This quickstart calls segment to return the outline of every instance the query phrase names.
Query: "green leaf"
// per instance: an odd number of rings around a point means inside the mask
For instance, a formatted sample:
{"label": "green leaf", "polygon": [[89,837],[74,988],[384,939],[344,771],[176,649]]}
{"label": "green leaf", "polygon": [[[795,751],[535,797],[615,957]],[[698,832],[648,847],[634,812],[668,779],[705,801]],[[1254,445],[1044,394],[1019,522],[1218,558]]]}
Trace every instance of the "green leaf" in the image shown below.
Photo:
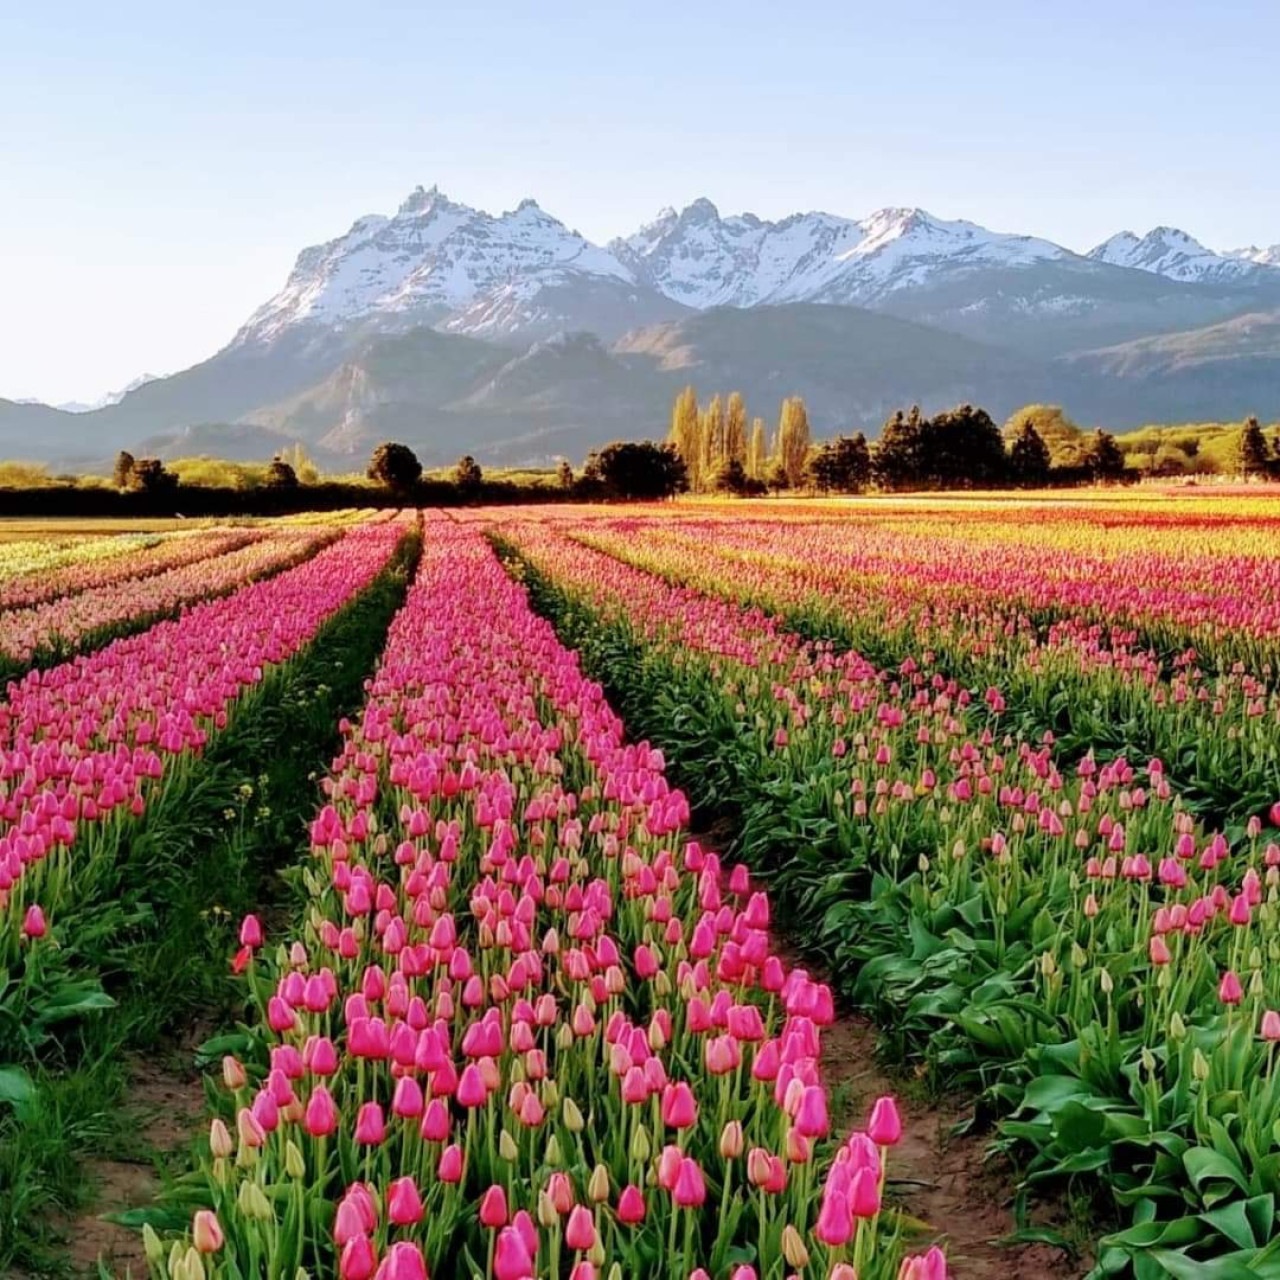
{"label": "green leaf", "polygon": [[1203,1195],[1201,1188],[1204,1182],[1218,1180],[1228,1180],[1242,1192],[1247,1193],[1249,1189],[1248,1180],[1239,1164],[1227,1156],[1209,1147],[1197,1146],[1186,1151],[1183,1156],[1184,1166],[1196,1190]]}
{"label": "green leaf", "polygon": [[26,1071],[17,1067],[2,1067],[0,1071],[0,1104],[7,1104],[18,1107],[30,1101],[35,1095],[34,1084]]}

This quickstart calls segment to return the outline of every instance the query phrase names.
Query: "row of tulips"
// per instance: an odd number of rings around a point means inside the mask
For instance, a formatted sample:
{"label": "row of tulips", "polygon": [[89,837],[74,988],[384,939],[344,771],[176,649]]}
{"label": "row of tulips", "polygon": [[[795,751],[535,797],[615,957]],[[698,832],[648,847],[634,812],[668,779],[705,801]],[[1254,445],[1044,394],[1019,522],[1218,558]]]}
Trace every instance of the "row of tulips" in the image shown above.
{"label": "row of tulips", "polygon": [[[929,550],[925,535],[845,530],[840,524],[816,521],[771,527],[763,522],[656,518],[603,519],[598,516],[560,525],[591,546],[657,573],[778,612],[807,634],[830,636],[885,665],[895,666],[906,655],[919,654],[971,687],[997,686],[1016,725],[1029,735],[1051,729],[1064,749],[1137,750],[1162,756],[1191,806],[1222,819],[1241,821],[1267,797],[1280,793],[1280,689],[1274,681],[1273,651],[1251,641],[1263,660],[1255,670],[1228,658],[1217,668],[1191,647],[1197,630],[1177,631],[1172,622],[1161,640],[1178,646],[1164,657],[1131,627],[1119,625],[1115,588],[1105,580],[1091,581],[1095,565],[1058,551],[1059,571],[1094,590],[1090,608],[1073,611],[1061,602],[1034,612],[1022,603],[1015,580],[998,591],[1000,565],[985,570],[980,585],[968,560]],[[1244,599],[1258,586],[1230,567],[1273,563],[1255,555],[1227,561],[1216,569]],[[965,556],[977,560],[985,545],[966,546]]]}
{"label": "row of tulips", "polygon": [[235,535],[211,553],[144,578],[132,577],[106,583],[28,607],[0,611],[0,656],[13,664],[31,662],[43,653],[72,651],[104,635],[136,629],[139,621],[154,620],[188,605],[217,596],[301,562],[332,542],[338,535],[334,528],[318,527],[274,531],[263,537]]}
{"label": "row of tulips", "polygon": [[160,534],[126,533],[103,536],[57,536],[24,538],[0,542],[0,583],[7,587],[11,579],[44,572],[56,571],[73,564],[89,563],[125,555],[153,546],[162,540]]}
{"label": "row of tulips", "polygon": [[888,1160],[902,1130],[892,1099],[877,1101],[864,1129],[835,1141],[819,1056],[833,1014],[831,992],[772,952],[769,900],[683,832],[689,806],[667,781],[661,752],[625,740],[622,723],[478,535],[442,519],[428,522],[423,561],[357,719],[347,723],[313,824],[300,930],[289,944],[268,942],[256,918],[245,919],[237,958],[256,1017],[238,1055],[224,1059],[224,1113],[213,1120],[203,1165],[184,1185],[199,1207],[184,1238],[167,1244],[145,1233],[153,1275],[170,1277],[335,1275],[347,1280],[424,1280],[428,1274],[506,1280],[650,1276],[942,1280],[946,1262],[938,1249],[903,1259],[894,1215],[882,1205]]}
{"label": "row of tulips", "polygon": [[965,689],[916,660],[884,673],[855,653],[803,640],[770,616],[669,582],[560,535],[547,521],[516,522],[502,529],[518,548],[536,596],[596,674],[621,691],[623,712],[672,751],[699,798],[736,806],[748,855],[771,875],[776,896],[835,967],[837,977],[905,1047],[925,1054],[949,1081],[968,1080],[1003,1117],[1003,1140],[1032,1150],[1032,1180],[1099,1174],[1135,1225],[1106,1240],[1103,1273],[1194,1274],[1211,1259],[1225,1274],[1256,1264],[1278,1231],[1273,1187],[1280,1168],[1280,1082],[1273,1068],[1280,1025],[1279,805],[1252,817],[1236,841],[1200,827],[1156,760],[1059,763],[1052,738],[1029,743],[1003,732],[1001,698],[992,690],[979,714]]}
{"label": "row of tulips", "polygon": [[87,590],[105,588],[134,579],[142,579],[236,550],[264,536],[256,531],[218,529],[164,537],[137,538],[125,535],[115,540],[121,550],[106,556],[77,558],[64,565],[21,574],[0,582],[0,609],[26,608]]}
{"label": "row of tulips", "polygon": [[413,519],[354,527],[309,560],[94,652],[11,683],[0,709],[0,971],[25,966],[27,985],[39,988],[43,952],[58,945],[58,917],[64,905],[84,899],[159,789],[173,785],[193,768],[212,733],[224,729],[246,695],[308,643],[325,621],[363,590],[385,567]]}

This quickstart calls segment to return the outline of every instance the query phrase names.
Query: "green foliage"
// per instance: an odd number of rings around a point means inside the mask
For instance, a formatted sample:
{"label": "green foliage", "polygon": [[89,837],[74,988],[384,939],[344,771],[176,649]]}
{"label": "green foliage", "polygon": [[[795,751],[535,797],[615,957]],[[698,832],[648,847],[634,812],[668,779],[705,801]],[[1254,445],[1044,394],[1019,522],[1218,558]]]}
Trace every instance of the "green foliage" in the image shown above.
{"label": "green foliage", "polygon": [[870,482],[872,470],[870,450],[861,432],[852,437],[842,436],[821,443],[811,451],[806,464],[806,474],[811,484],[822,493],[861,493]]}
{"label": "green foliage", "polygon": [[967,404],[926,419],[915,406],[906,416],[900,411],[886,424],[874,451],[873,468],[879,485],[889,491],[916,488],[956,488],[989,487],[1001,484],[1009,477],[1002,436],[986,411]]}
{"label": "green foliage", "polygon": [[584,470],[584,481],[589,490],[602,496],[626,499],[648,499],[667,498],[685,490],[688,485],[686,463],[676,447],[671,444],[660,445],[650,441],[632,442],[616,441],[589,455]]}
{"label": "green foliage", "polygon": [[[1118,435],[1116,439],[1129,467],[1153,475],[1220,475],[1261,474],[1264,468],[1258,465],[1262,460],[1256,437],[1251,448],[1255,471],[1244,472],[1242,446],[1247,423],[1206,422],[1169,425],[1150,425]],[[1280,448],[1280,423],[1267,426],[1258,425],[1263,447],[1272,450],[1274,465],[1275,451]]]}
{"label": "green foliage", "polygon": [[794,395],[784,400],[781,407],[777,441],[776,463],[787,474],[788,488],[797,488],[803,482],[805,465],[810,447],[811,434],[807,411],[803,399]]}
{"label": "green foliage", "polygon": [[371,457],[368,469],[369,478],[386,487],[398,491],[406,491],[416,484],[422,474],[422,465],[409,446],[393,442],[384,442],[375,449]]}
{"label": "green foliage", "polygon": [[1122,476],[1125,470],[1124,456],[1116,442],[1115,437],[1099,428],[1090,436],[1083,461],[1090,475],[1096,480],[1104,481],[1117,479]]}
{"label": "green foliage", "polygon": [[293,466],[282,458],[277,457],[268,465],[264,481],[266,486],[277,489],[294,489],[298,487],[299,481]]}
{"label": "green foliage", "polygon": [[136,461],[134,457],[130,452],[123,450],[118,453],[113,467],[112,482],[117,489],[125,489],[132,483]]}
{"label": "green foliage", "polygon": [[1239,462],[1241,474],[1248,476],[1260,476],[1268,474],[1272,468],[1271,451],[1257,418],[1250,416],[1242,428],[1239,445]]}
{"label": "green foliage", "polygon": [[1029,404],[1015,411],[1005,422],[1002,433],[1007,443],[1011,446],[1025,425],[1029,422],[1049,450],[1051,467],[1070,468],[1081,466],[1086,448],[1085,433],[1065,412],[1061,405]]}
{"label": "green foliage", "polygon": [[1051,455],[1048,447],[1036,429],[1033,421],[1028,417],[1017,430],[1009,449],[1009,464],[1012,477],[1019,483],[1031,486],[1043,484],[1048,478],[1051,464]]}
{"label": "green foliage", "polygon": [[873,457],[873,470],[877,483],[885,490],[892,491],[911,488],[919,483],[922,472],[923,428],[924,421],[918,406],[913,406],[907,414],[899,409],[885,425],[875,446]]}
{"label": "green foliage", "polygon": [[453,471],[453,482],[460,494],[466,497],[474,497],[479,491],[483,483],[483,473],[481,468],[472,456],[468,454],[459,459]]}

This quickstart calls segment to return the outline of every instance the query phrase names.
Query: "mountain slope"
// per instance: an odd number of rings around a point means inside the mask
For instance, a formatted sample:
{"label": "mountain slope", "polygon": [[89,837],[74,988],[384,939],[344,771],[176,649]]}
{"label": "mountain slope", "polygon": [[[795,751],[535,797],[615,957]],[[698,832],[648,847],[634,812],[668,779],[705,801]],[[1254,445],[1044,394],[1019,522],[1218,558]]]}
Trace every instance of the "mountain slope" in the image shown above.
{"label": "mountain slope", "polygon": [[1079,388],[1078,399],[1083,406],[1123,400],[1143,406],[1150,420],[1234,419],[1250,413],[1269,418],[1280,416],[1280,309],[1239,316],[1215,325],[1143,339],[1103,349],[1079,353],[1062,361]]}
{"label": "mountain slope", "polygon": [[847,429],[877,430],[891,410],[916,401],[929,410],[968,400],[989,404],[994,412],[1026,402],[1048,371],[1037,362],[952,334],[863,309],[812,304],[789,304],[748,309],[717,308],[676,323],[660,325],[629,335],[614,347],[615,354],[631,362],[652,364],[675,385],[693,381],[700,390],[742,389],[753,413],[762,413],[771,423],[783,396],[804,394],[814,422],[822,422],[824,433]]}

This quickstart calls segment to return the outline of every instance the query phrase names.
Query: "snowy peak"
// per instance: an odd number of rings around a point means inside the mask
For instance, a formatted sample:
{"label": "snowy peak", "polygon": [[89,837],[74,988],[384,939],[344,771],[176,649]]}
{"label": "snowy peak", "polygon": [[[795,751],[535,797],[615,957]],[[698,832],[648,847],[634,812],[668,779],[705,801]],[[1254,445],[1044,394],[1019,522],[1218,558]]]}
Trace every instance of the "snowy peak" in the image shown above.
{"label": "snowy peak", "polygon": [[1178,228],[1159,226],[1140,238],[1131,231],[1120,232],[1094,248],[1088,255],[1093,260],[1111,265],[1141,270],[1184,283],[1242,282],[1255,275],[1258,267],[1269,265],[1263,259],[1245,257],[1247,253],[1268,252],[1255,250],[1226,255],[1218,254]]}
{"label": "snowy peak", "polygon": [[1225,255],[1230,258],[1249,262],[1256,265],[1280,268],[1280,244],[1276,244],[1262,249],[1256,246],[1230,251]]}
{"label": "snowy peak", "polygon": [[941,220],[919,208],[889,207],[858,221],[819,212],[797,214],[773,223],[749,213],[722,218],[712,203],[703,198],[679,213],[667,208],[635,235],[610,245],[616,256],[638,276],[672,299],[693,307],[815,301],[865,304],[899,288],[922,284],[946,271],[1005,266],[1016,267],[1069,256],[1067,251],[1046,241],[991,232],[970,222]]}
{"label": "snowy peak", "polygon": [[679,209],[667,207],[634,234],[601,247],[570,228],[528,198],[498,216],[451,199],[435,185],[413,187],[392,215],[370,214],[356,220],[344,235],[301,251],[283,289],[254,313],[232,345],[269,343],[294,330],[346,333],[400,331],[425,324],[486,338],[532,340],[564,328],[611,335],[691,309],[805,303],[887,308],[933,321],[952,307],[975,324],[993,308],[1066,314],[1092,312],[1093,298],[1133,289],[1132,269],[1186,283],[1253,290],[1268,281],[1280,284],[1280,246],[1218,255],[1176,228],[1160,227],[1142,237],[1124,231],[1093,250],[1087,260],[1045,239],[991,231],[971,221],[941,219],[918,207],[889,206],[857,219],[812,210],[771,221],[749,213],[725,215],[704,196]]}
{"label": "snowy peak", "polygon": [[565,271],[629,282],[629,274],[611,253],[592,244],[526,198],[516,209],[498,216],[452,201],[436,187],[417,187],[403,200],[394,216],[369,215],[359,219],[343,237],[302,250],[283,290],[257,310],[237,336],[236,343],[270,341],[296,325],[309,322],[342,328],[366,322],[393,328],[436,322],[457,309],[470,307],[487,294],[520,282],[525,291],[537,277],[548,272],[560,281]]}

